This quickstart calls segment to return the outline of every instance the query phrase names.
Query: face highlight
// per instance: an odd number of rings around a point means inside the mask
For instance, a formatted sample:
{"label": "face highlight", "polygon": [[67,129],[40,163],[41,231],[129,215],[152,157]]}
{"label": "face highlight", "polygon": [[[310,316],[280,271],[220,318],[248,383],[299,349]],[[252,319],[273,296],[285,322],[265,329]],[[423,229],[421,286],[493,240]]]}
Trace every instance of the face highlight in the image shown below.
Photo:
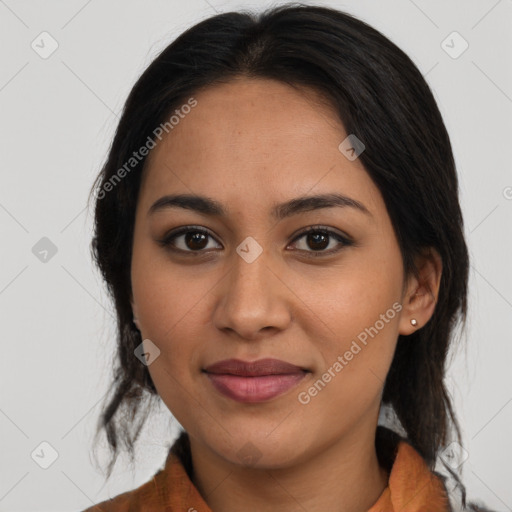
{"label": "face highlight", "polygon": [[[322,452],[342,439],[353,439],[375,428],[384,382],[392,360],[398,335],[411,333],[401,310],[404,282],[401,253],[382,196],[358,159],[350,160],[337,148],[348,135],[334,113],[312,91],[296,89],[274,80],[242,79],[208,88],[193,96],[198,103],[153,150],[145,168],[137,206],[131,272],[134,310],[139,322],[142,338],[151,340],[161,353],[147,368],[164,403],[197,444],[231,464],[241,464],[246,450],[257,468],[289,467]],[[257,401],[237,400],[220,391],[203,369],[221,360],[234,359],[251,362],[269,358],[277,359],[300,368],[304,374],[277,396]],[[238,384],[238,392],[249,396],[267,385]]]}

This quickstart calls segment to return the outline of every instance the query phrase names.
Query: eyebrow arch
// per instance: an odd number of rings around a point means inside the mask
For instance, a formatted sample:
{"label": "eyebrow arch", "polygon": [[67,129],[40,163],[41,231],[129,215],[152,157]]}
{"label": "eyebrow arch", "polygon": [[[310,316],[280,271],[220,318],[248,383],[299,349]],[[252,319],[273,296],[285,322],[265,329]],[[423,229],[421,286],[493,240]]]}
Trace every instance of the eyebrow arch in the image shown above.
{"label": "eyebrow arch", "polygon": [[[337,207],[348,207],[353,208],[371,217],[373,217],[369,210],[360,202],[356,200],[341,194],[329,193],[331,194],[324,194],[298,197],[281,204],[274,204],[271,213],[272,217],[277,220],[281,220],[290,216],[304,212],[326,208]],[[176,194],[163,196],[154,203],[148,211],[148,216],[156,212],[170,208],[179,208],[191,210],[207,215],[222,217],[226,216],[227,212],[220,202],[206,196],[190,194]]]}

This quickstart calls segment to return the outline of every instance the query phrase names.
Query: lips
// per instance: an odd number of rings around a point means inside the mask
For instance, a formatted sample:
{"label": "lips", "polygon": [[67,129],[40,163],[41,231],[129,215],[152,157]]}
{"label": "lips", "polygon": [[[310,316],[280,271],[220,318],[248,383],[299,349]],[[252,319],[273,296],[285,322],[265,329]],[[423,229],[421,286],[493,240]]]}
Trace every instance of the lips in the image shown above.
{"label": "lips", "polygon": [[242,376],[259,376],[268,375],[295,374],[304,371],[302,368],[281,360],[267,358],[251,362],[247,362],[237,359],[232,359],[220,361],[205,368],[205,372],[216,374],[226,374]]}
{"label": "lips", "polygon": [[306,376],[308,370],[281,360],[267,358],[252,362],[247,362],[237,359],[232,359],[220,361],[207,367],[203,370],[217,391],[234,400],[241,402],[260,402],[269,400],[282,394],[294,387]]}

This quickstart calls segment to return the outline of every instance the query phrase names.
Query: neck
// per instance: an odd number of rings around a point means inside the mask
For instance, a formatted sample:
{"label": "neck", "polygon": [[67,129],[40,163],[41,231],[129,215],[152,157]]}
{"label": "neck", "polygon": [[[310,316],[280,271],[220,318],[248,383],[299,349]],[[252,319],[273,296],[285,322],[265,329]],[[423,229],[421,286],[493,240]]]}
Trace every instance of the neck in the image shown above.
{"label": "neck", "polygon": [[387,485],[388,475],[386,469],[380,467],[375,447],[375,428],[366,430],[362,436],[361,428],[357,428],[352,435],[347,435],[317,452],[313,457],[289,467],[276,469],[246,468],[228,461],[194,439],[190,439],[194,483],[213,512],[232,512],[243,510],[250,512],[269,512],[278,509],[282,512],[305,510],[309,512],[318,512],[327,510],[339,512],[366,512],[378,499]]}

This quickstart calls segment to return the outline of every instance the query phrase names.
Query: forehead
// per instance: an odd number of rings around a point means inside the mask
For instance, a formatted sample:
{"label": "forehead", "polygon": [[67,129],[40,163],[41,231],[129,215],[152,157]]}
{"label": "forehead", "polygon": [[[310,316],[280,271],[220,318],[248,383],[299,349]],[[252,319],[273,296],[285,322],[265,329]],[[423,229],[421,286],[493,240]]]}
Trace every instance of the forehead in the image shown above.
{"label": "forehead", "polygon": [[209,87],[193,95],[197,103],[195,107],[182,112],[178,122],[150,153],[143,176],[141,199],[146,210],[150,207],[149,203],[166,193],[194,193],[217,197],[222,202],[228,204],[236,198],[245,198],[245,205],[251,198],[261,206],[267,202],[279,201],[309,192],[321,193],[336,192],[365,196],[366,202],[373,201],[376,189],[359,160],[350,161],[337,148],[347,136],[344,126],[327,100],[311,89],[298,89],[274,80],[258,79],[238,79],[231,82]]}

